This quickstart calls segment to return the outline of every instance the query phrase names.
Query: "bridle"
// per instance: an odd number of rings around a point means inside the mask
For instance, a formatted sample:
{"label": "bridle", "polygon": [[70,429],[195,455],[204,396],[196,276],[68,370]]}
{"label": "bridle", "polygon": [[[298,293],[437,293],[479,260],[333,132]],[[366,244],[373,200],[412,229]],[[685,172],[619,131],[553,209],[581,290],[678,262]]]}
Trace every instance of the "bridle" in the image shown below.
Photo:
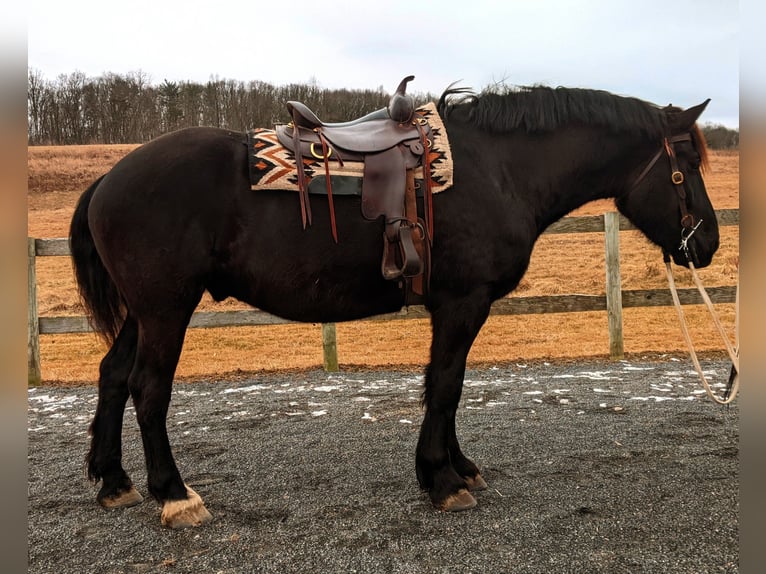
{"label": "bridle", "polygon": [[[685,185],[685,175],[679,170],[674,144],[685,141],[693,141],[690,131],[680,134],[663,138],[663,144],[638,176],[632,185],[633,189],[639,185],[651,170],[662,155],[666,153],[669,159],[671,170],[671,180],[674,185],[678,195],[682,229],[679,250],[683,251],[687,261],[692,261],[688,243],[690,239],[702,223],[702,219],[697,220],[688,210],[687,199],[687,193]],[[668,257],[667,252],[664,257]]]}
{"label": "bridle", "polygon": [[663,144],[636,179],[631,189],[635,189],[651,170],[664,153],[668,154],[671,170],[671,180],[678,194],[682,229],[679,250],[683,251],[690,271],[701,296],[712,316],[718,330],[725,343],[732,365],[728,384],[724,391],[724,396],[720,397],[715,394],[705,376],[697,357],[686,323],[672,273],[669,254],[663,248],[663,253],[670,290],[694,367],[709,397],[715,402],[721,404],[729,404],[736,398],[739,384],[739,345],[737,340],[736,347],[732,345],[697,274],[688,243],[690,239],[702,223],[702,219],[697,220],[688,210],[684,173],[680,171],[673,144],[693,140],[690,132],[680,134],[663,138]]}

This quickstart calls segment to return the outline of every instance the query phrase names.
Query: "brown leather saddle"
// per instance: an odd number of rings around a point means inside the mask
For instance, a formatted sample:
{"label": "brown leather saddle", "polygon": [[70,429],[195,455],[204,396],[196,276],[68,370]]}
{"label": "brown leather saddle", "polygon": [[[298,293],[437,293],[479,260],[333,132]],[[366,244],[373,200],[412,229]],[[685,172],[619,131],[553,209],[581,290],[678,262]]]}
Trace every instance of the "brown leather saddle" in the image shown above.
{"label": "brown leather saddle", "polygon": [[[416,292],[422,294],[422,275],[427,273],[430,243],[432,239],[432,205],[430,185],[430,169],[427,150],[433,140],[429,123],[415,111],[412,97],[405,94],[407,83],[415,77],[410,75],[402,80],[387,107],[348,122],[340,123],[324,123],[304,104],[294,101],[286,102],[292,119],[289,124],[276,126],[278,141],[295,155],[303,226],[311,225],[311,212],[308,197],[309,182],[304,172],[304,158],[312,162],[322,161],[326,168],[324,177],[328,199],[333,237],[338,242],[332,198],[332,180],[329,167],[330,162],[363,162],[361,214],[370,221],[384,216],[384,250],[381,271],[386,279],[419,277]],[[416,193],[415,170],[418,166],[423,168],[423,218],[418,218]]]}

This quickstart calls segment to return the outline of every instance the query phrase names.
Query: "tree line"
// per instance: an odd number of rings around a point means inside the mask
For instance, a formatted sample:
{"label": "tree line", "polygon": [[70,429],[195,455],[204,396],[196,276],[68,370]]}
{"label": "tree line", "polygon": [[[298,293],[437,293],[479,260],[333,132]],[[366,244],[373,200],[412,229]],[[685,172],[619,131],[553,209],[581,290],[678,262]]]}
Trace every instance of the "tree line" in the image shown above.
{"label": "tree line", "polygon": [[[97,77],[87,77],[82,71],[59,75],[55,80],[48,80],[39,70],[28,69],[28,145],[45,145],[142,143],[179,128],[205,125],[241,131],[255,127],[272,127],[275,123],[289,121],[284,103],[289,100],[303,101],[325,121],[344,121],[386,106],[391,94],[381,86],[374,90],[323,89],[314,82],[279,86],[257,80],[246,82],[228,79],[212,78],[204,84],[190,81],[164,81],[158,85],[152,83],[148,75],[140,71],[122,75],[110,73]],[[739,142],[739,132],[721,125],[703,124],[702,129],[709,146],[715,149],[737,149]],[[439,98],[435,94],[413,92],[417,105]]]}
{"label": "tree line", "polygon": [[[344,121],[384,107],[388,104],[390,94],[381,86],[375,90],[323,89],[315,83],[275,86],[267,82],[212,79],[203,84],[189,81],[164,81],[158,85],[152,84],[144,72],[134,72],[123,75],[110,73],[97,77],[87,77],[81,72],[60,75],[54,80],[47,80],[40,71],[31,69],[28,73],[28,145],[143,143],[169,131],[192,126],[211,126],[241,131],[255,127],[272,127],[275,123],[290,121],[284,103],[289,100],[303,101],[325,122]],[[437,98],[433,95],[414,92],[413,96],[418,105]]]}
{"label": "tree line", "polygon": [[739,130],[734,130],[726,127],[720,124],[716,124],[706,123],[701,126],[705,138],[709,147],[713,149],[738,149],[739,143]]}

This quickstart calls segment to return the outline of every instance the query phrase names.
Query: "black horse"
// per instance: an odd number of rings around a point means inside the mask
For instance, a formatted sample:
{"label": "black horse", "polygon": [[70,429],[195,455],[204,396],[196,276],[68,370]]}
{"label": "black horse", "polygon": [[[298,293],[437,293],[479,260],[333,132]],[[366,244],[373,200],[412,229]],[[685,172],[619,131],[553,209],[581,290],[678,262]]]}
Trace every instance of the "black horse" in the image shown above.
{"label": "black horse", "polygon": [[[250,188],[245,133],[201,127],[166,134],[130,152],[81,196],[72,219],[70,237],[77,283],[93,323],[112,345],[100,365],[98,408],[91,426],[92,441],[87,460],[89,478],[103,482],[96,499],[106,507],[128,506],[142,501],[121,463],[121,433],[126,400],[132,397],[145,451],[149,492],[163,505],[162,523],[176,528],[200,524],[211,518],[200,497],[184,484],[171,452],[165,425],[172,383],[189,319],[206,289],[217,301],[231,296],[286,319],[310,322],[339,322],[395,311],[404,306],[405,294],[398,282],[383,280],[380,271],[382,220],[368,221],[361,217],[359,197],[337,196],[334,204],[340,243],[332,240],[327,201],[312,194],[313,226],[302,228],[295,191],[252,192]],[[681,265],[708,266],[719,244],[718,224],[700,173],[705,164],[705,144],[696,122],[708,102],[685,110],[587,89],[502,87],[476,94],[450,87],[436,105],[448,133],[454,162],[453,186],[434,196],[430,288],[424,301],[432,322],[432,344],[423,397],[425,411],[416,452],[417,480],[439,510],[464,510],[477,504],[470,491],[487,488],[477,466],[462,453],[456,434],[456,415],[469,351],[495,300],[513,291],[526,271],[536,239],[551,223],[590,200],[613,197],[620,212]]]}

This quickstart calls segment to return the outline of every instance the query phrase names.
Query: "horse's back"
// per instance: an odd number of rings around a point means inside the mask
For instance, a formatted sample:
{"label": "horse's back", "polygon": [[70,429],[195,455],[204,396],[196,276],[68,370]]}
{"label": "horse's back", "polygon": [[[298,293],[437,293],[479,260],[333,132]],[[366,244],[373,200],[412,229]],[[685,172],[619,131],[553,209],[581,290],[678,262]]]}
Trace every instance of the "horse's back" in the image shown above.
{"label": "horse's back", "polygon": [[212,188],[220,189],[238,183],[242,186],[247,186],[246,138],[244,134],[216,128],[197,127],[180,130],[161,136],[135,149],[117,162],[100,184],[92,200],[91,209],[138,209],[142,215],[153,209],[173,208],[179,211],[196,208],[207,199],[210,203],[214,198],[205,192]]}

